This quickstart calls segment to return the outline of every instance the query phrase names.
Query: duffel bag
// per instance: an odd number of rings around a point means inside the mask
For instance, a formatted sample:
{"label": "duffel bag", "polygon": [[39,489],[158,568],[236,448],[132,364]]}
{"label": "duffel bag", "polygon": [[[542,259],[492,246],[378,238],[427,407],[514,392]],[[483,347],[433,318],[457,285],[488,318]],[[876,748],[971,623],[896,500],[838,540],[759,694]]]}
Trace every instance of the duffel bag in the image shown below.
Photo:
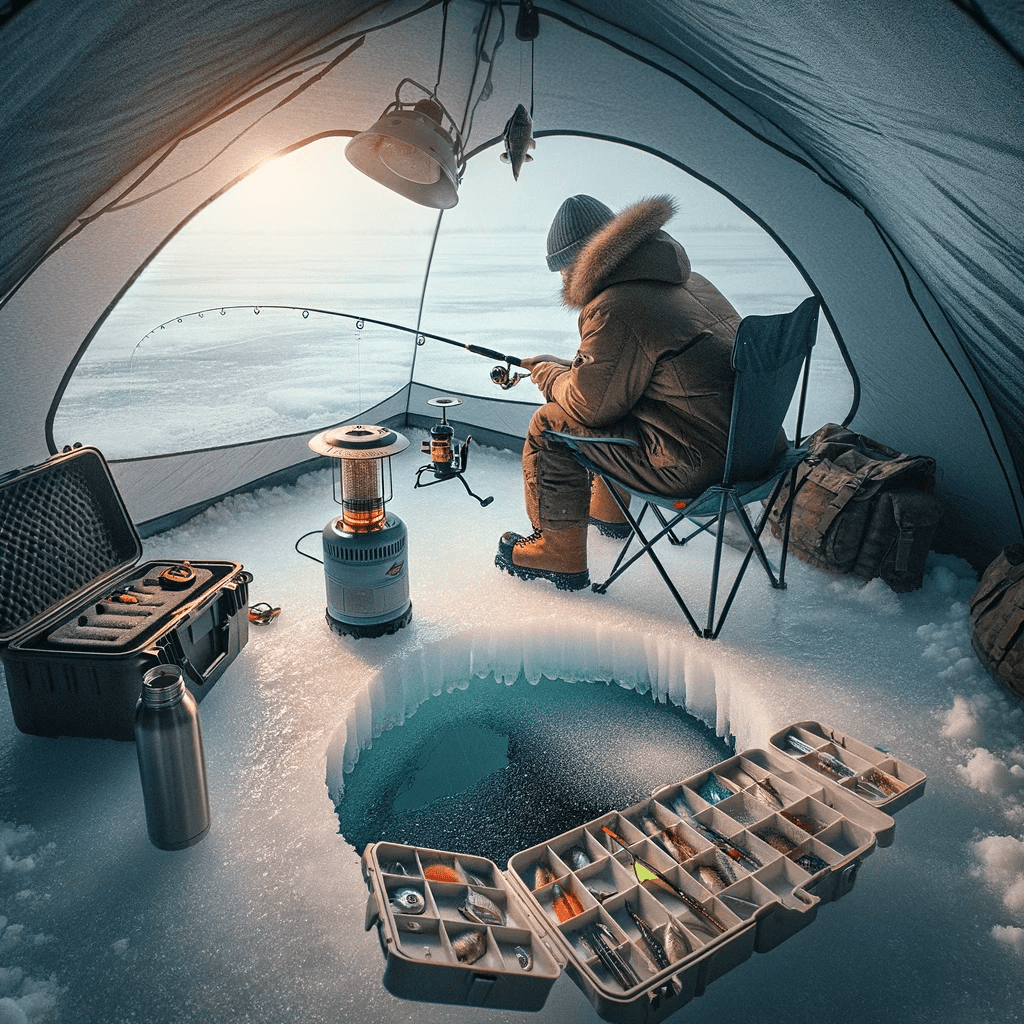
{"label": "duffel bag", "polygon": [[[932,492],[935,480],[935,460],[929,456],[909,456],[837,424],[828,423],[806,439],[811,455],[798,467],[790,531],[790,550],[803,560],[833,572],[853,575],[865,579],[882,578],[894,591],[905,592],[922,586],[925,561],[941,517],[941,503]],[[774,536],[782,536],[781,515],[791,497],[788,478],[768,518]]]}
{"label": "duffel bag", "polygon": [[972,625],[972,646],[985,667],[1017,696],[1024,697],[1024,648],[1021,643],[1024,630],[1024,545],[1016,543],[1004,549],[986,569],[970,602],[970,617]]}

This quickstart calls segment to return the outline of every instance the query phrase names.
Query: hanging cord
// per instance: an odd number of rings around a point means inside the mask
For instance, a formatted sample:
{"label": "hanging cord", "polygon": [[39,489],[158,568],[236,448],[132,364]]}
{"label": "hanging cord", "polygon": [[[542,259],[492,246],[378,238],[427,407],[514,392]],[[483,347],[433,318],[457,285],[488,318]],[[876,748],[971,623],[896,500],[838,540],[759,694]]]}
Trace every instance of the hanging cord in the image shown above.
{"label": "hanging cord", "polygon": [[[489,6],[480,24],[477,57],[463,121],[464,128],[460,129],[464,148],[467,147],[476,110],[480,103],[487,100],[493,91],[492,76],[497,52],[504,42],[505,24],[505,16],[503,6],[500,2]],[[498,36],[489,54],[485,46],[485,40],[496,5],[500,18],[500,27]],[[470,102],[477,79],[481,63],[488,63],[488,72],[475,101],[470,109]]]}
{"label": "hanging cord", "polygon": [[434,88],[434,96],[436,96],[439,89],[441,80],[445,48],[447,27],[449,0],[444,0],[442,11],[443,18],[439,59],[438,64],[437,77]]}

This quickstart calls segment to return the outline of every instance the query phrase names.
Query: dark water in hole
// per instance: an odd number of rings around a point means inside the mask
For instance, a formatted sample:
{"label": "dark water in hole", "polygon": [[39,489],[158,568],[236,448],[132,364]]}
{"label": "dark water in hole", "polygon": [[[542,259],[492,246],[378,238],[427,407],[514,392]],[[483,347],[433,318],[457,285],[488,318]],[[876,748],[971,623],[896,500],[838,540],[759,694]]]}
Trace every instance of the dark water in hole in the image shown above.
{"label": "dark water in hole", "polygon": [[655,703],[650,696],[610,684],[541,679],[536,686],[521,680],[509,687],[491,677],[428,700],[405,723],[381,734],[345,778],[345,793],[337,809],[341,834],[360,852],[368,842],[385,841],[483,856],[503,867],[512,854],[613,810],[639,802],[661,785],[686,778],[732,755],[732,748],[680,708]]}

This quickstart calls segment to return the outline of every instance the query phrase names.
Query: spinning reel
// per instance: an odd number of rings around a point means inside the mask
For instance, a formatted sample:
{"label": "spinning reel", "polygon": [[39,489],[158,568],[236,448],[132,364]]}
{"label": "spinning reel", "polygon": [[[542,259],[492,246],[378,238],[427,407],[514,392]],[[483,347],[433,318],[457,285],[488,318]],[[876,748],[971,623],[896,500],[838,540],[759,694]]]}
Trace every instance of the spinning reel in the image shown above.
{"label": "spinning reel", "polygon": [[505,366],[494,366],[490,372],[490,380],[505,391],[513,387],[522,379],[530,375],[527,373],[513,373],[511,363]]}
{"label": "spinning reel", "polygon": [[[461,400],[449,397],[428,399],[429,405],[441,408],[441,422],[431,428],[429,441],[421,441],[421,452],[431,455],[431,462],[417,469],[414,488],[429,486],[445,480],[456,478],[460,480],[469,495],[485,507],[493,501],[493,497],[481,498],[472,491],[463,476],[468,462],[468,449],[472,437],[468,435],[461,447],[454,435],[454,429],[447,423],[446,412],[447,407],[462,405]],[[422,483],[420,477],[426,470],[432,470],[434,479]],[[504,369],[497,366],[491,375],[493,380],[495,372]]]}

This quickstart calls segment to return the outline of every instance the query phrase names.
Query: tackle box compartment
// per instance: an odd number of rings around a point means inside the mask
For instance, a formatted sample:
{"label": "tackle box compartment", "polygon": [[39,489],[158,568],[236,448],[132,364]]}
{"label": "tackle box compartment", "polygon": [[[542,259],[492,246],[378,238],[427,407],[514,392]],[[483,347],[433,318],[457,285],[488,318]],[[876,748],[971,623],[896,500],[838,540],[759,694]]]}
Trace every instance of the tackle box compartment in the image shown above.
{"label": "tackle box compartment", "polygon": [[143,547],[101,451],[90,446],[74,446],[40,464],[0,477],[0,647],[14,724],[24,733],[53,737],[61,735],[129,740],[134,739],[134,713],[145,671],[161,662],[180,665],[188,690],[201,702],[248,640],[248,574],[239,562],[214,560],[158,560],[138,564]]}
{"label": "tackle box compartment", "polygon": [[[895,821],[886,813],[924,794],[925,775],[887,754],[815,722],[799,722],[772,736],[770,750],[745,750],[692,777],[656,789],[648,800],[607,814],[510,857],[506,871],[483,857],[386,842],[370,843],[363,852],[362,871],[369,890],[365,927],[376,927],[385,961],[383,984],[393,995],[412,1000],[532,1011],[539,1010],[562,969],[578,984],[601,1017],[617,1024],[658,1024],[755,952],[767,952],[812,922],[821,906],[851,891],[862,859],[894,840]],[[892,793],[854,786],[874,768],[896,780]],[[824,755],[830,755],[854,772],[849,777],[825,756],[836,777],[811,755],[788,744],[789,735]]]}

